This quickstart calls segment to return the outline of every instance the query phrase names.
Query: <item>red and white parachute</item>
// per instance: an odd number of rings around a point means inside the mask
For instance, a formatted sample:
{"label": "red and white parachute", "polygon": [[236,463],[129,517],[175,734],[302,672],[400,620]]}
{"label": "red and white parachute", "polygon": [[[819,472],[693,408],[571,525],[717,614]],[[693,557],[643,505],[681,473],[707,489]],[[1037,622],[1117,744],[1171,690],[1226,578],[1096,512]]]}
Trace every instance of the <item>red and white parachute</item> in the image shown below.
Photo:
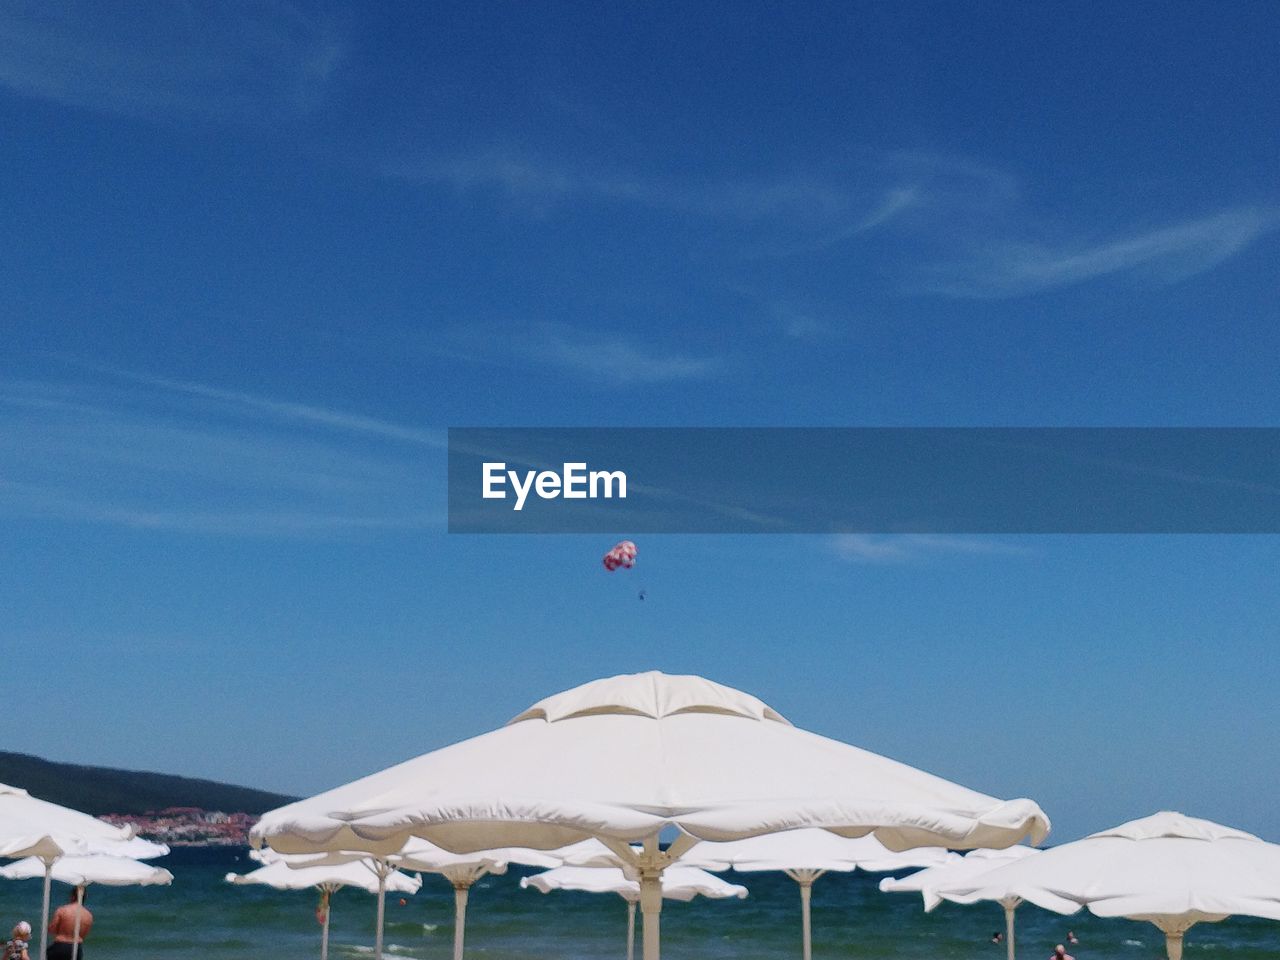
{"label": "red and white parachute", "polygon": [[636,545],[631,541],[625,540],[618,543],[603,556],[603,564],[606,569],[611,572],[621,568],[629,569],[634,566],[637,554]]}

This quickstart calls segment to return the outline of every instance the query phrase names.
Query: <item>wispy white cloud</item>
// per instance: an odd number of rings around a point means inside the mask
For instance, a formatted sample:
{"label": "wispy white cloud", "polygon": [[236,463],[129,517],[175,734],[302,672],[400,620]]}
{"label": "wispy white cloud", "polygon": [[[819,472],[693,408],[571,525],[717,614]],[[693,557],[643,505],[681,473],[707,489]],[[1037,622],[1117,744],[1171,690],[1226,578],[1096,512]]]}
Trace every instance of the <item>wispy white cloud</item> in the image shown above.
{"label": "wispy white cloud", "polygon": [[559,325],[540,328],[529,340],[525,351],[528,360],[548,364],[602,383],[653,383],[704,379],[716,373],[722,364],[722,359],[647,348],[617,336],[605,336],[573,330]]}
{"label": "wispy white cloud", "polygon": [[837,534],[827,540],[830,551],[842,560],[859,563],[900,563],[917,561],[940,555],[998,556],[1024,555],[1027,551],[1021,547],[991,539],[953,535],[913,534],[889,535]]}
{"label": "wispy white cloud", "polygon": [[227,390],[195,382],[150,376],[116,369],[98,367],[98,369],[123,379],[162,390],[242,408],[288,423],[305,424],[336,430],[362,434],[440,449],[447,447],[447,439],[443,431],[409,427],[358,414],[294,402],[276,400],[244,392]]}
{"label": "wispy white cloud", "polygon": [[758,229],[760,236],[749,236],[753,255],[788,255],[796,250],[829,246],[887,224],[918,201],[911,185],[869,186],[800,174],[753,180],[705,181],[647,176],[623,171],[540,159],[521,151],[490,149],[443,159],[431,158],[391,163],[382,168],[387,176],[453,189],[461,193],[492,193],[526,211],[541,214],[569,202],[617,203],[667,211],[742,230]]}
{"label": "wispy white cloud", "polygon": [[1275,211],[1257,207],[1244,207],[1155,229],[1115,237],[1100,243],[1069,248],[1037,243],[997,243],[975,251],[971,256],[933,268],[924,288],[953,297],[994,298],[1022,296],[1118,274],[1137,274],[1162,282],[1172,282],[1209,270],[1238,254],[1266,234],[1280,227],[1280,218]]}
{"label": "wispy white cloud", "polygon": [[[868,153],[818,174],[796,172],[752,181],[664,179],[573,163],[545,161],[518,151],[488,150],[444,160],[415,161],[386,168],[387,174],[469,193],[490,192],[519,207],[542,214],[568,203],[611,203],[668,211],[713,232],[727,256],[752,259],[782,259],[808,255],[847,256],[914,293],[960,298],[1012,298],[1120,275],[1165,284],[1204,272],[1239,254],[1280,225],[1276,207],[1244,205],[1161,226],[1137,228],[1101,239],[1071,240],[1096,235],[1087,221],[1072,215],[1052,217],[1052,197],[1028,199],[1023,185],[1007,171],[960,158],[917,152]],[[874,234],[876,245],[858,242]]]}
{"label": "wispy white cloud", "polygon": [[602,387],[620,384],[664,384],[707,379],[716,376],[726,367],[726,356],[702,354],[672,347],[656,339],[650,343],[600,328],[558,323],[507,324],[500,326],[477,323],[436,332],[429,349],[432,354],[467,363],[517,370],[534,369],[566,374]]}
{"label": "wispy white cloud", "polygon": [[0,85],[18,94],[111,113],[141,116],[192,114],[235,120],[268,120],[289,113],[308,111],[317,105],[342,58],[343,47],[331,22],[284,0],[240,0],[214,5],[144,0],[123,6],[80,0],[58,3],[12,3],[0,5]]}
{"label": "wispy white cloud", "polygon": [[252,536],[336,536],[363,530],[422,527],[444,523],[431,501],[433,485],[443,489],[443,463],[434,443],[423,443],[416,430],[343,413],[274,402],[184,382],[179,390],[139,378],[123,391],[117,383],[82,385],[0,382],[0,513],[149,529]]}

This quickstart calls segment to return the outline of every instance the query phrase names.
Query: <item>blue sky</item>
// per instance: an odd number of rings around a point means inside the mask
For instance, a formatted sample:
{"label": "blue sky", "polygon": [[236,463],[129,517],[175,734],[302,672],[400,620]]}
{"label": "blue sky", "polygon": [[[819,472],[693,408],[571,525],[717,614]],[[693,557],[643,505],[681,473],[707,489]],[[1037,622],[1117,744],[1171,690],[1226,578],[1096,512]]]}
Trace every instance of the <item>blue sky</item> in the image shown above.
{"label": "blue sky", "polygon": [[702,673],[757,693],[795,721],[1004,796],[1031,795],[1057,820],[1057,840],[1167,807],[1280,837],[1275,746],[1280,543],[1269,537],[649,537],[632,575],[604,575],[599,537],[450,537],[444,533],[443,432],[450,425],[1276,425],[1279,421],[1279,23],[1266,4],[969,4],[709,5],[297,5],[273,2],[201,5],[0,4],[0,229],[7,242],[0,263],[0,620],[6,673],[31,704],[4,744],[59,759],[158,769],[308,793],[497,724],[542,695],[600,675],[651,668]]}

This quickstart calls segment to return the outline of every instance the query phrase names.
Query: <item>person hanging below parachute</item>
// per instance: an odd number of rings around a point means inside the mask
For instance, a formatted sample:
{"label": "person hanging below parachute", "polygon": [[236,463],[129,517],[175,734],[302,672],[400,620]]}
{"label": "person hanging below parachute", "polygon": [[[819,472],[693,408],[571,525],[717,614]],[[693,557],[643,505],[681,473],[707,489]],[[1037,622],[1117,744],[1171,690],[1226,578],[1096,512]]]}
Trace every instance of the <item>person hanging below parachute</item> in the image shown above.
{"label": "person hanging below parachute", "polygon": [[[602,560],[604,566],[607,571],[613,572],[619,569],[630,569],[634,567],[638,551],[634,542],[627,540],[619,542],[606,553]],[[645,600],[647,595],[646,591],[643,587],[639,592],[638,597],[641,601]]]}

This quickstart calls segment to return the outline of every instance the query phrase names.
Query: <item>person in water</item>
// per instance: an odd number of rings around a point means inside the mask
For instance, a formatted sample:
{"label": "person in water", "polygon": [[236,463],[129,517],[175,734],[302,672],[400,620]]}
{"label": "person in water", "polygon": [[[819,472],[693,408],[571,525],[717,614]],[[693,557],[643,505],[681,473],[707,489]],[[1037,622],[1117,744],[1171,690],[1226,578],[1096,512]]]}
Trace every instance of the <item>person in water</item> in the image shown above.
{"label": "person in water", "polygon": [[73,888],[67,903],[57,909],[49,926],[49,931],[54,941],[47,946],[45,960],[82,960],[84,953],[84,942],[92,928],[94,919],[92,914],[83,904],[85,894],[83,888]]}
{"label": "person in water", "polygon": [[1068,931],[1067,938],[1067,942],[1071,945],[1075,945],[1079,943],[1079,940],[1076,936],[1073,931]]}
{"label": "person in water", "polygon": [[1050,960],[1075,960],[1075,958],[1066,953],[1064,945],[1060,944],[1055,946],[1053,955],[1051,956]]}
{"label": "person in water", "polygon": [[1003,942],[1003,933],[999,931],[995,931],[991,938],[991,943],[995,944],[999,944]]}
{"label": "person in water", "polygon": [[32,932],[30,924],[25,921],[19,921],[11,931],[11,938],[4,946],[1,956],[5,960],[29,960],[28,948]]}

